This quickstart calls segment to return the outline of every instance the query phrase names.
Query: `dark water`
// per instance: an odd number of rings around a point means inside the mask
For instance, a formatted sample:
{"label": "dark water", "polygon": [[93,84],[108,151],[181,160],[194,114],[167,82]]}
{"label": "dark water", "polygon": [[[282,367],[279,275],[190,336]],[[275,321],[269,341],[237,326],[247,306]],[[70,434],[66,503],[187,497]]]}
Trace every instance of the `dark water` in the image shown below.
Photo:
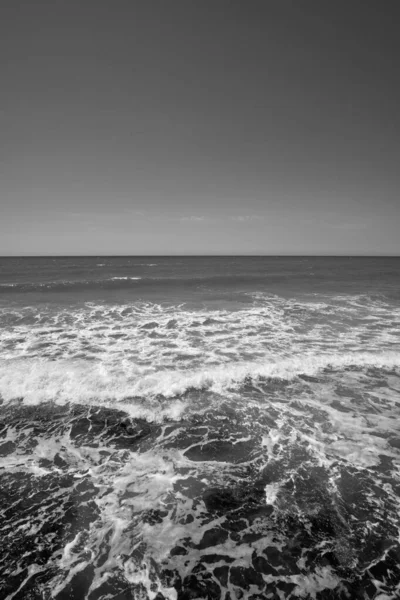
{"label": "dark water", "polygon": [[0,599],[149,599],[374,598],[400,598],[400,258],[135,257],[53,258],[0,259]]}
{"label": "dark water", "polygon": [[330,292],[379,293],[398,294],[399,259],[394,257],[173,257],[100,257],[16,258],[0,259],[0,284],[2,293],[30,292],[39,294],[45,290],[55,292],[62,291],[68,298],[92,296],[96,299],[112,297],[112,292],[122,298],[133,299],[159,295],[162,300],[166,294],[175,292],[178,297],[186,289],[197,295],[202,292],[215,293],[222,290],[240,291],[253,290],[277,293],[286,291],[295,295],[310,292]]}

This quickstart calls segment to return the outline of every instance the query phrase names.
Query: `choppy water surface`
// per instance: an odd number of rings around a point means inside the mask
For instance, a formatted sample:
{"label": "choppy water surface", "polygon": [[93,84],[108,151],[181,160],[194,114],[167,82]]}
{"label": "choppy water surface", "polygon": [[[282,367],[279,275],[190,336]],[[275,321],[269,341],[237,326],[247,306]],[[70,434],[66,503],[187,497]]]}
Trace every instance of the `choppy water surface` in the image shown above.
{"label": "choppy water surface", "polygon": [[60,259],[0,259],[0,597],[10,599],[197,599],[373,598],[381,600],[400,597],[400,259],[224,258],[92,258]]}

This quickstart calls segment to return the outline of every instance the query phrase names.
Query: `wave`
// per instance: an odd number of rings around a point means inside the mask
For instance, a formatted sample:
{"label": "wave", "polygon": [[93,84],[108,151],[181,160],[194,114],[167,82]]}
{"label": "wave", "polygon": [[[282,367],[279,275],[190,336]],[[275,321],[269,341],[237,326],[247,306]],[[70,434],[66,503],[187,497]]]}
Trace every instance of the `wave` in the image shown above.
{"label": "wave", "polygon": [[[261,381],[294,381],[301,375],[313,376],[326,370],[343,372],[351,366],[364,372],[370,367],[387,370],[400,368],[400,347],[399,308],[379,301],[369,302],[365,307],[360,298],[339,301],[331,298],[305,302],[276,296],[258,295],[250,302],[241,303],[234,310],[143,302],[107,305],[88,302],[82,306],[62,308],[44,305],[20,308],[9,306],[0,308],[0,324],[2,331],[0,350],[0,394],[6,402],[22,397],[26,403],[48,402],[97,404],[137,411],[146,418],[158,418],[153,415],[177,414],[185,404],[185,395],[190,389],[214,394],[240,393],[249,385],[256,385]],[[163,403],[160,411],[159,397]]]}
{"label": "wave", "polygon": [[9,283],[0,283],[0,288],[10,289],[23,292],[27,291],[44,290],[51,290],[55,291],[59,290],[63,290],[67,288],[80,289],[80,288],[101,287],[109,286],[113,284],[113,282],[123,282],[135,281],[143,279],[142,277],[134,276],[115,276],[115,277],[91,279],[81,280],[83,279],[69,280],[58,280],[43,282],[31,282]]}
{"label": "wave", "polygon": [[[130,269],[115,271],[107,271],[106,266],[98,267],[81,277],[75,278],[71,275],[64,278],[59,274],[49,275],[49,280],[29,279],[33,274],[26,275],[27,281],[13,281],[11,277],[8,281],[3,281],[0,285],[1,293],[33,291],[62,291],[69,288],[78,291],[82,289],[101,289],[116,286],[129,288],[140,280],[140,286],[144,289],[159,289],[161,294],[168,288],[181,291],[183,285],[185,290],[231,292],[238,292],[252,296],[268,293],[281,284],[286,287],[288,283],[287,275],[268,273],[261,274],[243,273],[233,275],[228,273],[210,274],[201,275],[193,273],[189,276],[185,273],[178,277],[176,273],[168,275],[156,268],[157,263],[150,263],[146,265],[135,265]],[[300,287],[303,291],[301,296],[312,295],[306,287],[300,281]],[[320,297],[324,296],[329,303],[330,297],[337,295],[333,291],[332,294],[314,294]],[[374,299],[365,294],[366,303]],[[381,294],[381,301],[385,302],[388,298]],[[295,285],[295,280],[291,279],[291,284]],[[374,294],[376,301],[378,301],[378,295]]]}
{"label": "wave", "polygon": [[[135,266],[146,266],[151,267],[158,266],[158,263],[135,263]],[[101,266],[99,267],[107,266],[111,266],[106,264],[108,263],[97,263],[96,266]]]}
{"label": "wave", "polygon": [[125,365],[122,369],[106,369],[103,363],[91,363],[84,360],[73,360],[47,361],[43,359],[0,360],[0,395],[6,403],[22,398],[25,404],[38,404],[46,402],[104,405],[125,410],[139,412],[142,417],[155,419],[160,408],[159,400],[178,399],[178,405],[166,405],[164,413],[177,418],[185,408],[184,395],[191,390],[199,390],[221,395],[237,392],[250,383],[255,385],[272,380],[290,382],[302,376],[331,375],[350,368],[361,370],[371,368],[397,372],[400,368],[400,353],[394,352],[379,353],[351,353],[339,355],[313,355],[280,359],[275,361],[234,363],[208,368],[181,370],[169,370],[140,373],[137,367]]}
{"label": "wave", "polygon": [[[137,365],[134,375],[146,372],[193,371],[246,363],[257,364],[272,364],[278,360],[321,354],[330,355],[355,354],[366,350],[371,353],[392,352],[400,347],[399,310],[389,306],[371,305],[365,310],[356,310],[350,305],[325,304],[321,302],[300,302],[277,297],[265,297],[254,302],[235,305],[234,310],[143,302],[116,304],[103,304],[88,302],[84,305],[64,308],[47,305],[20,308],[9,306],[0,308],[0,325],[2,332],[0,359],[42,359],[52,361],[84,359],[88,363],[101,361],[108,373],[122,364]],[[134,281],[133,286],[142,283]]]}
{"label": "wave", "polygon": [[[118,282],[141,279],[144,284],[166,286],[180,286],[184,283],[185,287],[189,287],[194,288],[200,286],[203,288],[234,288],[242,286],[246,289],[280,281],[286,281],[286,276],[281,274],[250,274],[242,273],[233,275],[229,274],[220,273],[217,275],[211,275],[207,274],[188,277],[186,273],[184,277],[173,275],[167,276],[163,275],[129,276],[96,277],[85,279],[58,279],[43,281],[9,282],[1,283],[0,287],[6,288],[11,287],[17,291],[28,291],[34,289],[50,289],[55,290],[70,287],[78,288],[82,287],[95,286],[100,287],[118,281]],[[145,266],[156,266],[156,264],[151,263]]]}
{"label": "wave", "polygon": [[113,281],[116,280],[139,280],[143,278],[141,277],[133,277],[125,276],[122,276],[118,277],[113,277],[109,279]]}

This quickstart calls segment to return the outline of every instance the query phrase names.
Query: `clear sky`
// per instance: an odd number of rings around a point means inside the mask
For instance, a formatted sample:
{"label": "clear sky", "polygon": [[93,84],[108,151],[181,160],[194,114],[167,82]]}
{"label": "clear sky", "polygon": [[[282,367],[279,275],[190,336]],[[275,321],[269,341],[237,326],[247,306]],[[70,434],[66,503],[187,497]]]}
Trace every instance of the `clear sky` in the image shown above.
{"label": "clear sky", "polygon": [[400,254],[400,69],[399,0],[125,0],[3,0],[0,13],[0,254],[265,254]]}

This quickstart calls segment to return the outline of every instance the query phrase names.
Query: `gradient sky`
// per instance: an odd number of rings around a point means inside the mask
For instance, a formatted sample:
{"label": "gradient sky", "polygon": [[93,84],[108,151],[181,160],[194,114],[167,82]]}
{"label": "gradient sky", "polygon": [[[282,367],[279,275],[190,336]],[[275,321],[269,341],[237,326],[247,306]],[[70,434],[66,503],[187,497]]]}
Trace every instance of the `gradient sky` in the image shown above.
{"label": "gradient sky", "polygon": [[229,0],[139,0],[4,0],[0,10],[0,254],[242,254],[400,254],[400,45],[398,0]]}

